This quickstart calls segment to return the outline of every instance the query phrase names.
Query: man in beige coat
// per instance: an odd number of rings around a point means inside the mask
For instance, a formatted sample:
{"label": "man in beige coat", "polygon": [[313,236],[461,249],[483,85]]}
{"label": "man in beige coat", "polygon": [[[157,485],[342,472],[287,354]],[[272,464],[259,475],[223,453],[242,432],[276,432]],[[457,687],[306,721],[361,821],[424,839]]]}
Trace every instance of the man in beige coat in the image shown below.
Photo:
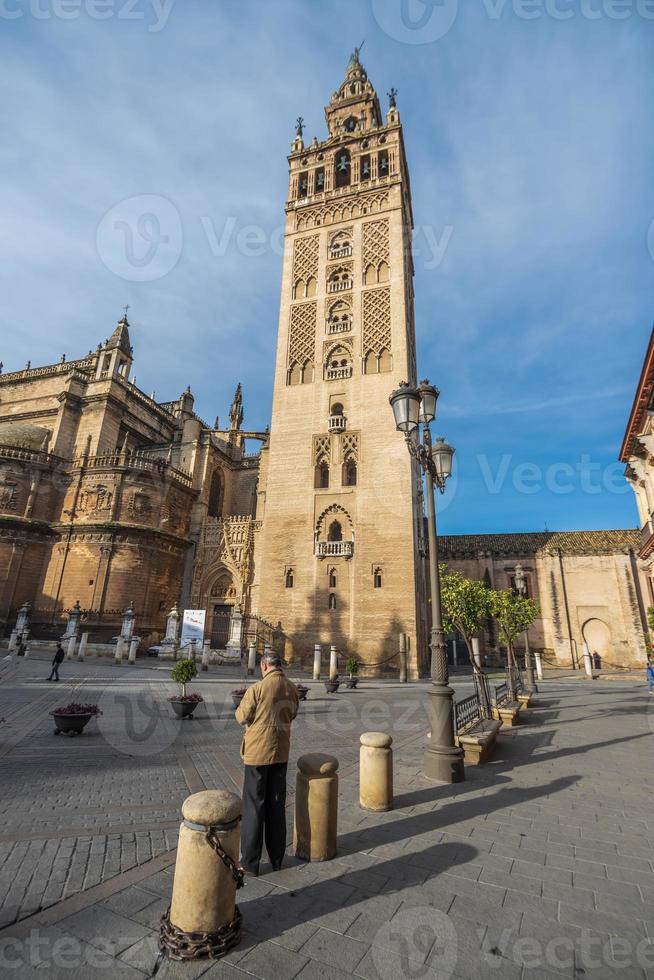
{"label": "man in beige coat", "polygon": [[261,663],[262,680],[249,688],[236,711],[236,720],[247,727],[241,747],[241,755],[245,765],[243,795],[241,849],[243,869],[248,873],[258,875],[264,837],[269,858],[274,872],[281,867],[286,846],[286,775],[290,744],[290,728],[298,710],[298,697],[295,685],[287,679],[282,670],[282,661],[278,655],[271,652],[264,654]]}

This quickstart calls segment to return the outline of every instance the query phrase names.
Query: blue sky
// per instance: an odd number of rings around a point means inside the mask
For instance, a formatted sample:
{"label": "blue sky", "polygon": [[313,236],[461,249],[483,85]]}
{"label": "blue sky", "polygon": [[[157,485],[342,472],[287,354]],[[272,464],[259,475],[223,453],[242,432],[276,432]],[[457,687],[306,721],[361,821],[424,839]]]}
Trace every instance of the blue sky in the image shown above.
{"label": "blue sky", "polygon": [[[634,526],[636,509],[616,459],[652,322],[654,265],[647,238],[654,244],[653,2],[604,0],[441,0],[273,0],[0,0],[1,157],[1,357],[7,370],[81,355],[106,337],[129,302],[137,384],[163,401],[192,384],[198,413],[208,421],[225,416],[237,380],[243,382],[247,427],[263,428],[269,420],[281,266],[279,241],[287,183],[287,154],[297,114],[305,117],[308,137],[325,135],[323,107],[342,79],[351,48],[366,38],[361,58],[381,96],[395,84],[411,170],[416,236],[416,307],[419,372],[441,387],[439,430],[457,447],[458,477],[442,503],[441,530],[451,533]],[[129,226],[144,199],[160,224],[142,226],[143,240],[164,234],[169,240],[153,264],[126,266],[106,230],[117,219]]]}

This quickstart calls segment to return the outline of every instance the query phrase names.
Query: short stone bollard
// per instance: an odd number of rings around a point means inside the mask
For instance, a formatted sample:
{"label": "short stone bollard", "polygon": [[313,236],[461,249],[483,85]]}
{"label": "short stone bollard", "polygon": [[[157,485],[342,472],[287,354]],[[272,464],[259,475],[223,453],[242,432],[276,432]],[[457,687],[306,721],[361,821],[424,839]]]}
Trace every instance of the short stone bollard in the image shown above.
{"label": "short stone bollard", "polygon": [[75,634],[68,639],[66,658],[68,660],[74,660],[75,656],[77,640]]}
{"label": "short stone bollard", "polygon": [[174,960],[188,960],[206,957],[219,958],[239,944],[241,937],[241,914],[235,902],[236,889],[243,883],[243,873],[237,868],[240,840],[241,799],[227,790],[209,790],[190,795],[183,803],[171,904],[161,921],[159,946]]}
{"label": "short stone bollard", "polygon": [[256,655],[257,657],[256,643],[252,642],[249,646],[248,655],[248,659],[247,672],[248,676],[253,676],[255,671],[256,665]]}
{"label": "short stone bollard", "polygon": [[115,663],[119,665],[122,664],[122,660],[124,655],[125,641],[121,635],[117,640],[116,644],[115,653]]}
{"label": "short stone bollard", "polygon": [[543,679],[542,656],[540,651],[534,651],[534,657],[536,666],[537,678],[540,681],[544,680]]}
{"label": "short stone bollard", "polygon": [[338,779],[338,761],[335,757],[320,753],[310,753],[299,757],[296,784],[295,816],[293,841],[295,856],[308,861],[325,861],[335,858],[337,847]]}
{"label": "short stone bollard", "polygon": [[321,665],[322,649],[320,644],[315,644],[314,647],[313,676],[313,680],[320,680]]}
{"label": "short stone bollard", "polygon": [[336,645],[331,645],[330,650],[330,656],[329,679],[332,680],[338,677],[338,653]]}
{"label": "short stone bollard", "polygon": [[136,656],[138,648],[140,642],[139,638],[132,637],[129,643],[128,660],[128,665],[135,665],[136,661]]}
{"label": "short stone bollard", "polygon": [[400,633],[399,638],[399,682],[405,684],[407,683],[407,638],[405,633]]}
{"label": "short stone bollard", "polygon": [[364,809],[377,812],[393,810],[393,771],[392,736],[379,732],[369,732],[361,735],[360,740],[360,806]]}
{"label": "short stone bollard", "polygon": [[202,655],[201,670],[207,672],[209,667],[210,651],[210,640],[205,640],[203,643]]}

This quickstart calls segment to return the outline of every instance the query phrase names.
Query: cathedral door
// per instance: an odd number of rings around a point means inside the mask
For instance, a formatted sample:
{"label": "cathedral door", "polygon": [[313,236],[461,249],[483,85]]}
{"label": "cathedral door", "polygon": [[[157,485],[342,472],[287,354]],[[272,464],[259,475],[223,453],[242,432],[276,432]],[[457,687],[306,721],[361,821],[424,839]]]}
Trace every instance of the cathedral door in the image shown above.
{"label": "cathedral door", "polygon": [[224,649],[228,642],[230,630],[230,622],[232,609],[232,605],[215,605],[213,608],[213,615],[211,635],[211,649]]}

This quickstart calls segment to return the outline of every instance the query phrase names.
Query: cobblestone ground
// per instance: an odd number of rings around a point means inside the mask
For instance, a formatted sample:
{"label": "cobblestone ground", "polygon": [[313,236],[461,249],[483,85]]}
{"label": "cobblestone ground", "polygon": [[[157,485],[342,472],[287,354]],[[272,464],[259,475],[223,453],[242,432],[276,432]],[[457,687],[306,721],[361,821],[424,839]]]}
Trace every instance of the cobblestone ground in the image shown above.
{"label": "cobblestone ground", "polygon": [[[316,684],[295,727],[291,774],[298,754],[314,749],[333,752],[340,759],[339,848],[337,859],[320,865],[301,864],[289,855],[285,870],[249,881],[238,896],[245,923],[242,944],[220,963],[161,964],[156,977],[309,978],[475,978],[654,977],[654,812],[652,808],[652,696],[634,682],[548,680],[519,727],[502,733],[493,763],[466,771],[467,781],[459,786],[434,786],[420,775],[426,687],[363,682],[361,690],[329,696]],[[0,933],[0,976],[141,978],[152,975],[157,961],[157,925],[170,897],[180,803],[189,792],[216,787],[240,790],[239,741],[228,691],[239,678],[214,672],[197,683],[206,701],[194,722],[172,722],[165,699],[174,690],[163,671],[92,664],[65,665],[59,686],[42,681],[44,665],[31,661],[0,666],[0,754],[1,778],[0,891],[5,927]],[[368,814],[358,808],[357,772],[358,734],[374,728],[394,734],[396,808],[390,814]],[[99,702],[104,713],[80,739],[53,738],[49,710],[71,699]],[[459,696],[470,688],[456,683]]]}

